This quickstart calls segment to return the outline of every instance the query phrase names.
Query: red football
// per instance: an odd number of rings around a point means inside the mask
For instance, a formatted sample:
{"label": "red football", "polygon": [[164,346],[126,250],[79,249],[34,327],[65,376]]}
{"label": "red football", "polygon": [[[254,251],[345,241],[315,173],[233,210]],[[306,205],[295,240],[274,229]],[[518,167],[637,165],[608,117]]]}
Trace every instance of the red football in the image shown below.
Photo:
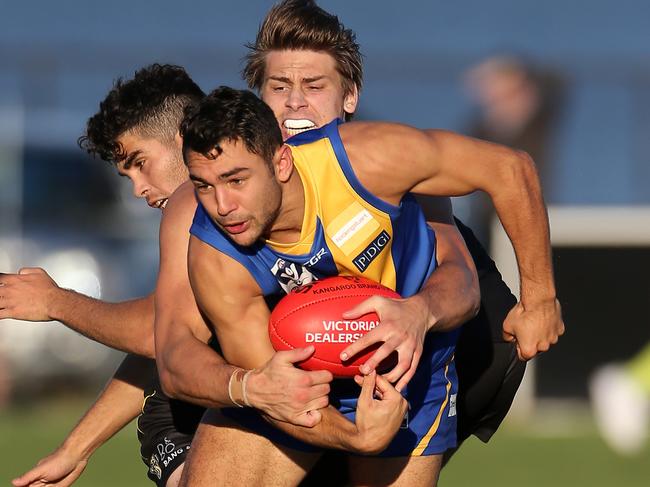
{"label": "red football", "polygon": [[315,345],[315,353],[307,360],[297,365],[306,370],[329,370],[337,377],[351,377],[358,373],[358,367],[364,363],[381,344],[370,347],[345,362],[341,362],[339,355],[345,348],[378,325],[379,319],[376,313],[370,313],[353,320],[343,320],[342,313],[375,295],[393,298],[400,298],[396,292],[376,282],[364,278],[356,277],[337,276],[323,279],[294,289],[278,303],[272,312],[269,323],[269,334],[274,350],[288,350],[311,345]]}

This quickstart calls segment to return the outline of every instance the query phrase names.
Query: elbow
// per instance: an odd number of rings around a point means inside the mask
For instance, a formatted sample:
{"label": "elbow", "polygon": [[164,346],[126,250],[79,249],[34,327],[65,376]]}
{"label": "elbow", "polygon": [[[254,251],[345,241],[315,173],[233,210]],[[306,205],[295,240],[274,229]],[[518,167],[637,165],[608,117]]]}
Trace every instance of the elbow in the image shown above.
{"label": "elbow", "polygon": [[152,359],[156,360],[155,345],[155,341],[153,331],[150,333],[148,333],[143,336],[140,342],[141,344],[141,348],[138,353],[140,355],[146,358]]}
{"label": "elbow", "polygon": [[172,399],[180,399],[182,398],[176,381],[173,374],[168,370],[161,366],[159,361],[158,371],[160,383],[163,393],[167,396]]}
{"label": "elbow", "polygon": [[182,395],[181,391],[180,382],[174,372],[169,366],[169,362],[163,354],[159,354],[156,360],[158,375],[161,387],[164,394],[173,399],[182,399]]}
{"label": "elbow", "polygon": [[539,178],[535,163],[529,154],[524,151],[517,150],[513,150],[510,157],[507,159],[507,163],[503,165],[504,169],[503,177],[505,184],[511,184],[515,187],[524,188],[529,192],[540,188]]}

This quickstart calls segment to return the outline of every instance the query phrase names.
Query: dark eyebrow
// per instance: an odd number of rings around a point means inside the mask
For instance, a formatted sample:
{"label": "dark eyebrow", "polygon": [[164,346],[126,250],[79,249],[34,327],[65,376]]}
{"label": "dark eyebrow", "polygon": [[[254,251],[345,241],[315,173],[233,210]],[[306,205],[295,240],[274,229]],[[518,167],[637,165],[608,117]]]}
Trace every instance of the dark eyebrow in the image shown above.
{"label": "dark eyebrow", "polygon": [[236,167],[229,171],[220,175],[218,179],[225,179],[234,175],[248,170],[248,168],[240,167]]}
{"label": "dark eyebrow", "polygon": [[[292,84],[292,80],[290,78],[282,76],[269,76],[268,80],[272,80],[285,83]],[[302,78],[301,82],[310,83],[323,80],[324,79],[328,77],[324,75],[318,75],[320,76],[316,76],[308,78]]]}
{"label": "dark eyebrow", "polygon": [[190,180],[202,183],[207,185],[211,185],[207,181],[197,176],[190,174],[189,176]]}
{"label": "dark eyebrow", "polygon": [[325,75],[321,75],[319,76],[308,78],[303,78],[302,81],[306,83],[311,83],[323,80],[323,79],[327,77]]}
{"label": "dark eyebrow", "polygon": [[124,169],[129,169],[135,159],[142,155],[142,151],[141,150],[137,150],[129,154],[125,160],[124,167]]}
{"label": "dark eyebrow", "polygon": [[291,80],[287,77],[281,76],[269,76],[268,80],[273,80],[275,81],[282,82],[286,83],[291,84]]}

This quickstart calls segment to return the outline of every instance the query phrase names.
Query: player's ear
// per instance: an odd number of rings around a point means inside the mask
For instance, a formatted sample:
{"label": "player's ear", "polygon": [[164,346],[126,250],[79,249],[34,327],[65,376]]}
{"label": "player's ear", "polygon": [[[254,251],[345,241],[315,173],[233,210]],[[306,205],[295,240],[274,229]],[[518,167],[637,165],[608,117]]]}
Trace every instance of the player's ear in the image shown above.
{"label": "player's ear", "polygon": [[358,103],[358,99],[359,95],[358,90],[356,84],[354,84],[351,91],[346,94],[344,98],[343,108],[346,114],[353,114],[356,110]]}
{"label": "player's ear", "polygon": [[276,178],[283,183],[288,181],[293,171],[293,158],[291,150],[289,146],[284,144],[276,151],[274,167]]}
{"label": "player's ear", "polygon": [[175,144],[182,150],[183,145],[183,141],[179,130],[175,133],[174,140]]}

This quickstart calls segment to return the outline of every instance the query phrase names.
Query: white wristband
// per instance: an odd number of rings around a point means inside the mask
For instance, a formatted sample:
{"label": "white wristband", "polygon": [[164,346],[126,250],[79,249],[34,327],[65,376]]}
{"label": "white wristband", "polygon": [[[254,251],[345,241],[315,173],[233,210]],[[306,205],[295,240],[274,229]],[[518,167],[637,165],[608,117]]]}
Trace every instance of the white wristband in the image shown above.
{"label": "white wristband", "polygon": [[247,381],[252,371],[253,373],[253,369],[251,369],[246,372],[243,378],[242,385],[242,392],[245,405],[249,407],[252,407],[248,399],[247,394]]}

